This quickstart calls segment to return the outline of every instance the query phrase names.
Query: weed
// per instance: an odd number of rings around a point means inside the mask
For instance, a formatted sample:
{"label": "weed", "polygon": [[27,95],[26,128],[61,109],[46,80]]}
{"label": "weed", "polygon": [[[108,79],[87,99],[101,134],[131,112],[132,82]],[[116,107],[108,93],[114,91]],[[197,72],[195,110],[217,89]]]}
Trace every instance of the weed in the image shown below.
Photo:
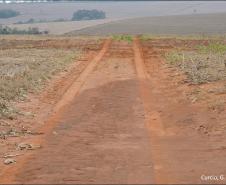
{"label": "weed", "polygon": [[199,52],[201,53],[208,54],[220,54],[222,55],[226,53],[226,45],[219,42],[212,42],[206,46],[202,45],[197,47]]}
{"label": "weed", "polygon": [[195,84],[199,84],[213,81],[222,80],[226,79],[226,54],[222,54],[223,49],[214,49],[216,48],[211,46],[211,51],[214,51],[214,53],[210,52],[206,53],[202,53],[195,51],[183,51],[185,52],[176,51],[170,52],[165,55],[168,64],[173,65],[182,69],[188,77],[191,83]]}
{"label": "weed", "polygon": [[225,40],[226,36],[226,35],[210,35],[212,36],[203,34],[186,35],[170,34],[171,35],[161,34],[144,34],[140,36],[140,39],[144,41],[146,41],[152,39],[173,39],[186,40],[190,39],[195,40]]}
{"label": "weed", "polygon": [[125,41],[129,43],[131,43],[133,41],[133,37],[130,35],[114,35],[112,36],[113,40],[121,41]]}
{"label": "weed", "polygon": [[141,41],[147,41],[152,39],[152,36],[145,34],[144,34],[139,37]]}
{"label": "weed", "polygon": [[165,57],[166,57],[168,63],[172,65],[179,65],[180,62],[183,61],[183,54],[175,51],[169,53],[166,53]]}

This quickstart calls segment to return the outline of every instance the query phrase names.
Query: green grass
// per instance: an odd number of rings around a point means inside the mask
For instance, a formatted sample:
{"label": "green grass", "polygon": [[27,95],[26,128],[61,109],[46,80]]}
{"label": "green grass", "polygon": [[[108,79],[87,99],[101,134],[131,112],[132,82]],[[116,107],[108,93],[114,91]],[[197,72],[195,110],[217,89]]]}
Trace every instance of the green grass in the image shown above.
{"label": "green grass", "polygon": [[166,56],[167,62],[171,65],[179,65],[183,60],[184,54],[176,51],[171,51],[173,52],[166,53],[165,58]]}
{"label": "green grass", "polygon": [[133,40],[133,36],[129,35],[113,35],[112,38],[113,40],[120,41],[125,41],[129,43],[131,43]]}
{"label": "green grass", "polygon": [[209,54],[220,54],[222,55],[226,53],[226,44],[223,44],[219,42],[212,42],[206,46],[202,45],[198,46],[197,48],[200,53]]}

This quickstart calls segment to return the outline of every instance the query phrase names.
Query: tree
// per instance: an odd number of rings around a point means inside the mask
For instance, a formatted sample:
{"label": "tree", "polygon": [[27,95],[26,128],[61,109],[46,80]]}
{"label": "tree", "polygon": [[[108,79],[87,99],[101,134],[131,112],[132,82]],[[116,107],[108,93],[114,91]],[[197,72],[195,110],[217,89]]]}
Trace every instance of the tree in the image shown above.
{"label": "tree", "polygon": [[20,13],[16,11],[8,9],[4,9],[0,10],[0,18],[9,18],[18,16]]}
{"label": "tree", "polygon": [[95,9],[91,10],[79,10],[75,12],[74,13],[72,19],[74,21],[87,20],[91,20],[102,19],[106,18],[105,12],[98,10]]}

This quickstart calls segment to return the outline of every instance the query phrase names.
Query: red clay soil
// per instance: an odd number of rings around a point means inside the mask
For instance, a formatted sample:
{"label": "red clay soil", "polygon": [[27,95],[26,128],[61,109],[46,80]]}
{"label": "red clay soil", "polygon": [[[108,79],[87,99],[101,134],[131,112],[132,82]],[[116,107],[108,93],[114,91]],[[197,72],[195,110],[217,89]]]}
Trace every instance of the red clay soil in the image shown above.
{"label": "red clay soil", "polygon": [[[98,60],[93,61],[89,70],[85,72],[85,78],[78,77],[74,84],[79,83],[79,90],[72,91],[73,85],[67,90],[74,96],[62,96],[61,102],[67,101],[59,108],[55,109],[55,113],[50,118],[43,127],[44,135],[38,136],[29,142],[41,144],[42,147],[18,158],[18,162],[1,171],[0,178],[0,183],[34,183],[105,184],[156,184],[163,183],[168,184],[176,183],[181,184],[200,183],[205,184],[226,183],[225,179],[221,180],[223,174],[226,179],[226,168],[224,164],[226,152],[226,141],[223,134],[207,134],[204,126],[226,120],[218,120],[217,114],[208,110],[201,104],[192,104],[185,95],[188,85],[179,83],[180,77],[171,76],[175,72],[168,68],[161,57],[161,51],[153,46],[142,46],[138,39],[134,39],[133,45],[128,43],[115,41],[105,44],[99,55]],[[208,176],[214,176],[215,180],[206,179]]]}

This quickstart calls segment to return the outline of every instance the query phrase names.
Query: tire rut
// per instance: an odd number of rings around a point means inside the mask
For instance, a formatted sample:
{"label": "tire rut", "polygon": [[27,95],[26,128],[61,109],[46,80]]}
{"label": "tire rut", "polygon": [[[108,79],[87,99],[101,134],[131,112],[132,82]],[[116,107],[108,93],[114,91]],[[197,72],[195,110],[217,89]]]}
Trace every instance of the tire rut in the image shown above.
{"label": "tire rut", "polygon": [[31,153],[14,171],[9,172],[14,175],[6,182],[17,183],[62,183],[77,184],[82,183],[91,184],[110,183],[119,184],[138,183],[149,184],[153,182],[152,171],[153,166],[150,157],[150,146],[148,133],[144,124],[143,109],[139,95],[139,90],[133,60],[133,53],[132,46],[125,43],[113,42],[107,53],[93,70],[82,86],[76,98],[68,104],[62,104],[63,110],[52,120],[50,125],[46,125],[48,131],[42,141],[42,148]]}
{"label": "tire rut", "polygon": [[[111,39],[109,39],[104,42],[102,49],[100,51],[94,58],[85,68],[78,77],[75,78],[73,83],[68,87],[66,91],[55,105],[52,110],[51,114],[46,120],[44,123],[44,126],[40,128],[38,132],[40,133],[44,133],[44,135],[26,140],[27,143],[32,143],[35,145],[42,145],[49,133],[51,132],[55,125],[59,117],[62,113],[63,112],[65,107],[68,106],[79,93],[82,87],[90,73],[91,73],[98,64],[102,58],[103,58],[111,44]],[[25,157],[21,157],[20,161],[14,166],[11,166],[4,168],[0,175],[1,179],[0,183],[13,183],[14,181],[15,175],[9,176],[7,175],[10,174],[16,174],[23,166],[26,163],[27,159],[35,152],[31,152],[31,153],[26,155]]]}
{"label": "tire rut", "polygon": [[[139,40],[135,40],[134,44],[136,45],[134,51],[139,52],[136,63],[143,69],[137,71],[137,75],[139,79],[140,88],[140,92],[145,112],[145,118],[146,126],[149,131],[151,150],[151,159],[153,164],[154,180],[155,184],[179,184],[184,183],[188,184],[201,183],[225,183],[225,179],[220,181],[202,181],[201,176],[208,174],[214,174],[219,176],[226,173],[226,169],[222,163],[225,152],[208,152],[211,148],[215,148],[215,146],[224,146],[225,142],[215,138],[200,134],[196,128],[204,123],[211,123],[216,115],[207,110],[199,105],[193,104],[187,100],[184,94],[184,88],[182,84],[178,82],[176,78],[169,75],[173,73],[165,64],[164,60],[162,57],[162,49],[152,45],[148,47],[143,47]],[[143,70],[147,75],[138,74]]]}

